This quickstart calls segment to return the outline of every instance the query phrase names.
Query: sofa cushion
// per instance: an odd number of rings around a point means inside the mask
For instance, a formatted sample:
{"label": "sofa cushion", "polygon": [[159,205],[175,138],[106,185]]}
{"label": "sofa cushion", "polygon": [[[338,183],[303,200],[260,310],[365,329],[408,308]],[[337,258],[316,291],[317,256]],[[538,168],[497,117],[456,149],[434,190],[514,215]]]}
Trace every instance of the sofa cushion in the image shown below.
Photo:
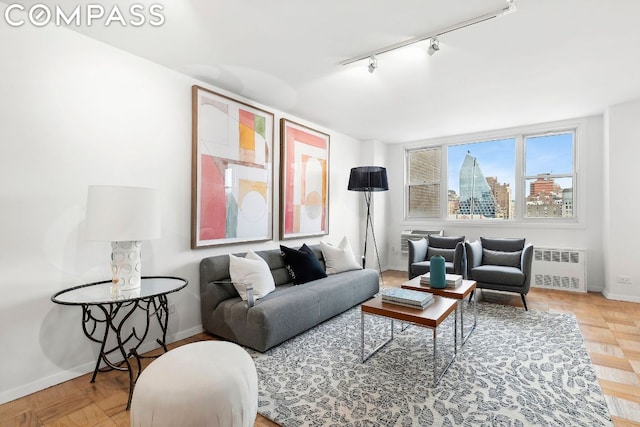
{"label": "sofa cushion", "polygon": [[243,301],[247,301],[246,289],[245,284],[252,284],[254,291],[254,298],[258,299],[263,297],[271,292],[275,289],[275,283],[269,267],[265,260],[257,255],[250,249],[244,258],[239,257],[229,254],[229,274],[234,286]]}
{"label": "sofa cushion", "polygon": [[361,265],[357,262],[349,241],[345,235],[337,247],[326,242],[322,241],[320,243],[326,266],[326,274],[335,274],[347,271],[361,269]]}
{"label": "sofa cushion", "polygon": [[482,248],[496,251],[511,252],[519,251],[523,250],[525,243],[525,238],[490,238],[480,237]]}
{"label": "sofa cushion", "polygon": [[496,265],[501,266],[507,266],[520,268],[521,262],[522,251],[510,252],[495,251],[483,248],[482,264]]}
{"label": "sofa cushion", "polygon": [[428,240],[428,246],[433,247],[444,249],[455,249],[458,243],[464,242],[465,236],[458,237],[452,236],[445,236],[429,235]]}
{"label": "sofa cushion", "polygon": [[441,256],[448,262],[454,262],[455,249],[443,249],[429,246],[427,252],[427,260],[430,260],[432,256]]}
{"label": "sofa cushion", "polygon": [[325,277],[327,276],[319,260],[311,248],[304,244],[299,250],[280,245],[281,253],[285,263],[292,277],[294,284],[298,285]]}
{"label": "sofa cushion", "polygon": [[480,265],[482,266],[475,267],[471,269],[471,278],[479,282],[494,284],[516,286],[523,286],[525,279],[525,274],[518,268],[505,266],[489,265]]}

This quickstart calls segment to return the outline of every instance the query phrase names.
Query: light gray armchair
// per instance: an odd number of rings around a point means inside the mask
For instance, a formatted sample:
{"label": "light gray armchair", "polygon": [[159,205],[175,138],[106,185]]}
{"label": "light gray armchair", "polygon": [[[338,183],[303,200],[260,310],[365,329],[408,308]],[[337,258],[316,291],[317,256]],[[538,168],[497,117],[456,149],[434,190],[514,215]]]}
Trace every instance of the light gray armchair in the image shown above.
{"label": "light gray armchair", "polygon": [[466,255],[467,279],[476,280],[477,288],[520,293],[525,310],[528,310],[525,297],[530,288],[533,244],[525,244],[525,239],[495,238],[481,238],[480,241],[466,242]]}
{"label": "light gray armchair", "polygon": [[409,255],[408,260],[408,275],[409,279],[430,272],[430,258],[435,255],[442,255],[445,259],[446,273],[464,275],[465,269],[465,255],[464,236],[457,237],[429,235],[428,240],[424,238],[417,240],[408,240]]}

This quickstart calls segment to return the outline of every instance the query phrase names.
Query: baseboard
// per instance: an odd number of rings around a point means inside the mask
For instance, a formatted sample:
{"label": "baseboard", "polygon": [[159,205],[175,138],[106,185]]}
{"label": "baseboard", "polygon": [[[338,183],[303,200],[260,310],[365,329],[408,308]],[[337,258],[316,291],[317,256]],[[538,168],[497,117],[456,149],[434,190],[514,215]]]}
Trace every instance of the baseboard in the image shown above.
{"label": "baseboard", "polygon": [[612,300],[624,301],[629,302],[640,302],[640,297],[636,296],[632,296],[626,295],[616,294],[609,292],[605,289],[604,288],[601,292],[605,298]]}
{"label": "baseboard", "polygon": [[10,390],[0,393],[0,404],[6,403],[47,388],[67,381],[78,377],[90,372],[92,372],[95,366],[95,361],[93,361],[74,368],[60,372]]}
{"label": "baseboard", "polygon": [[[61,372],[60,372],[21,386],[0,393],[0,404],[6,403],[58,384],[65,382],[86,374],[92,372],[95,366],[96,361],[92,361]],[[169,344],[192,336],[203,332],[202,324],[186,330],[180,331],[175,334],[167,336],[167,343]],[[159,347],[157,343],[153,341],[145,342],[140,348],[140,353],[151,351]]]}
{"label": "baseboard", "polygon": [[202,325],[198,325],[193,327],[169,336],[167,338],[167,343],[172,343],[198,334],[204,331]]}
{"label": "baseboard", "polygon": [[390,270],[403,271],[407,272],[407,264],[405,263],[400,266],[396,265],[392,266],[389,267]]}
{"label": "baseboard", "polygon": [[604,288],[603,286],[589,287],[588,283],[587,286],[587,292],[593,292],[600,293],[604,293]]}

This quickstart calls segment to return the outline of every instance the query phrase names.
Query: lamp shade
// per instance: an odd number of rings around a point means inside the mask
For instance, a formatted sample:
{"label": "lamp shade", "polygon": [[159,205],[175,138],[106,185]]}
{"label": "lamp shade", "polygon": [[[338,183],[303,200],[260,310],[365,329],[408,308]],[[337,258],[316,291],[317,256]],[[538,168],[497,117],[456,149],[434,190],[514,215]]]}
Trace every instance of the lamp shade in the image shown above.
{"label": "lamp shade", "polygon": [[348,186],[348,190],[355,191],[385,191],[389,189],[387,177],[386,168],[377,166],[363,166],[361,167],[355,167],[351,169],[351,171]]}
{"label": "lamp shade", "polygon": [[160,238],[161,232],[161,220],[158,190],[148,188],[117,186],[90,186],[88,191],[86,221],[87,240],[119,242],[148,240]]}

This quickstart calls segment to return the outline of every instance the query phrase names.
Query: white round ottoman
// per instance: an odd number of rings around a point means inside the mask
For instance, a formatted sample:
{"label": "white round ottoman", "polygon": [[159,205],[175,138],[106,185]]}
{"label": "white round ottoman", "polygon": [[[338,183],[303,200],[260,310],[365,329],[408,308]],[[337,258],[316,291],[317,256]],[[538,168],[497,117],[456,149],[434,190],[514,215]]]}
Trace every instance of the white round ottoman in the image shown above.
{"label": "white round ottoman", "polygon": [[215,341],[205,341],[183,345],[164,354],[150,364],[141,374],[134,388],[130,413],[131,425],[135,427],[148,426],[160,427],[215,426],[228,427],[253,426],[256,418],[258,401],[257,374],[253,360],[244,349],[234,343]]}

